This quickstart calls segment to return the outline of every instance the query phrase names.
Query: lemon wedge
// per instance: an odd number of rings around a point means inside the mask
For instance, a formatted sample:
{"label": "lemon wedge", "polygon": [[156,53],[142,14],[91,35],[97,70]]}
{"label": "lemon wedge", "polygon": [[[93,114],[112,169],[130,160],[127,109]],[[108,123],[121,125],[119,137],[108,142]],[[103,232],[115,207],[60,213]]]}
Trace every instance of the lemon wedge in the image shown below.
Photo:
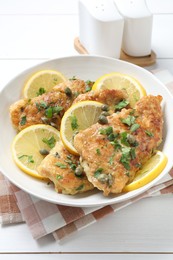
{"label": "lemon wedge", "polygon": [[81,101],[71,106],[65,113],[62,119],[61,123],[60,132],[60,136],[63,143],[67,150],[73,154],[79,155],[77,151],[73,145],[73,140],[76,133],[89,127],[97,122],[100,115],[102,111],[102,103],[95,101]]}
{"label": "lemon wedge", "polygon": [[60,140],[59,133],[59,131],[54,128],[53,127],[48,125],[39,124],[37,125],[33,125],[26,128],[17,134],[14,139],[12,143],[12,154],[14,161],[19,168],[24,172],[34,177],[41,179],[43,179],[43,177],[38,174],[37,169],[41,162],[44,158],[55,145],[56,142]]}
{"label": "lemon wedge", "polygon": [[117,72],[113,72],[109,74],[106,74],[97,79],[94,84],[92,88],[92,90],[111,89],[118,89],[123,90],[127,93],[128,99],[132,108],[134,107],[136,102],[142,97],[146,95],[146,91],[142,85],[134,78],[126,74],[121,73]]}
{"label": "lemon wedge", "polygon": [[130,184],[126,185],[123,191],[126,192],[138,189],[138,188],[142,187],[147,184],[153,180],[162,172],[166,165],[168,160],[166,156],[163,152],[159,151],[157,151],[156,154],[151,157],[144,165],[141,170],[138,171],[134,179]]}
{"label": "lemon wedge", "polygon": [[66,80],[65,76],[61,73],[59,71],[51,70],[42,70],[33,74],[27,81],[24,86],[23,90],[23,94],[24,98],[32,98],[42,94],[46,92],[51,91],[54,86]]}

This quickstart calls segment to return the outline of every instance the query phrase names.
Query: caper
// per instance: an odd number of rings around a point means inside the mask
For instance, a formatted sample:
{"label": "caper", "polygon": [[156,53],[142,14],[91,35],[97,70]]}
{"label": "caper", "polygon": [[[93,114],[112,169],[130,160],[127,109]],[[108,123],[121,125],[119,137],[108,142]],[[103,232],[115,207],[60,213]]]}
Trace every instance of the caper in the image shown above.
{"label": "caper", "polygon": [[40,149],[39,151],[41,155],[48,155],[49,153],[49,151],[45,149]]}
{"label": "caper", "polygon": [[113,133],[112,133],[108,135],[108,140],[110,141],[114,141],[117,135],[116,135]]}
{"label": "caper", "polygon": [[127,137],[127,139],[130,145],[131,144],[133,146],[138,146],[138,143],[133,135],[128,134]]}
{"label": "caper", "polygon": [[72,95],[72,92],[70,88],[68,87],[66,87],[65,90],[65,94],[69,97],[73,96]]}
{"label": "caper", "polygon": [[79,165],[75,170],[75,175],[77,176],[81,176],[83,174],[83,170],[82,166]]}
{"label": "caper", "polygon": [[104,111],[108,111],[109,110],[109,106],[107,104],[103,104],[101,108],[103,112]]}
{"label": "caper", "polygon": [[106,124],[108,123],[108,118],[107,120],[106,116],[102,115],[100,115],[98,121],[98,123],[103,124],[101,125]]}
{"label": "caper", "polygon": [[108,174],[108,183],[109,187],[112,186],[113,182],[113,176],[110,174]]}
{"label": "caper", "polygon": [[113,182],[113,176],[110,174],[101,173],[97,178],[102,184],[108,183],[107,184],[110,186],[108,187],[112,186]]}
{"label": "caper", "polygon": [[106,117],[110,115],[110,113],[106,111],[103,111],[101,114],[101,115],[106,116]]}
{"label": "caper", "polygon": [[102,174],[98,175],[97,179],[102,183],[105,184],[103,183],[107,183],[108,179],[108,175],[104,173],[100,173]]}

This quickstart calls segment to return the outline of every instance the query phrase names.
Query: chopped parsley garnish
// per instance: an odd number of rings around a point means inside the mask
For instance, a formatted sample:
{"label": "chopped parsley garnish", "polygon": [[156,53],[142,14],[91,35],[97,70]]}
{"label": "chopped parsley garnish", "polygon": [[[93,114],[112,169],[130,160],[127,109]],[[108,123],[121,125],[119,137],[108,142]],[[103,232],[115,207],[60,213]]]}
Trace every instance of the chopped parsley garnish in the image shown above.
{"label": "chopped parsley garnish", "polygon": [[132,160],[136,158],[136,155],[135,148],[131,148],[131,149],[130,153],[131,157]]}
{"label": "chopped parsley garnish", "polygon": [[72,130],[74,130],[78,128],[79,126],[77,121],[77,117],[75,115],[71,115],[73,116],[70,116],[71,126]]}
{"label": "chopped parsley garnish", "polygon": [[70,165],[73,164],[72,160],[67,158],[66,160],[63,160]]}
{"label": "chopped parsley garnish", "polygon": [[17,158],[20,159],[21,159],[25,157],[28,159],[28,163],[34,163],[33,156],[31,155],[22,155]]}
{"label": "chopped parsley garnish", "polygon": [[26,116],[22,116],[21,118],[20,125],[22,125],[22,126],[26,124]]}
{"label": "chopped parsley garnish", "polygon": [[126,132],[122,132],[121,135],[121,143],[127,146],[129,146],[130,145],[128,141],[128,133]]}
{"label": "chopped parsley garnish", "polygon": [[51,148],[53,148],[55,146],[56,140],[54,137],[55,136],[51,136],[49,139],[45,138],[44,138],[41,140]]}
{"label": "chopped parsley garnish", "polygon": [[115,154],[113,153],[109,159],[109,164],[112,165],[113,165],[114,161]]}
{"label": "chopped parsley garnish", "polygon": [[129,115],[125,118],[123,118],[122,117],[121,122],[129,126],[130,127],[130,131],[133,132],[137,130],[140,126],[139,124],[135,123],[136,118],[134,117],[136,116]]}
{"label": "chopped parsley garnish", "polygon": [[135,148],[133,147],[134,148],[128,147],[122,147],[122,154],[120,160],[121,164],[122,163],[126,170],[130,170],[130,160],[132,160],[136,158]]}
{"label": "chopped parsley garnish", "polygon": [[121,145],[118,141],[119,140],[115,140],[110,142],[113,146],[116,151],[121,149],[122,146]]}
{"label": "chopped parsley garnish", "polygon": [[56,177],[57,180],[63,179],[63,176],[57,174]]}
{"label": "chopped parsley garnish", "polygon": [[74,172],[75,171],[77,167],[76,162],[75,163],[72,159],[72,156],[71,155],[67,155],[67,159],[65,160],[64,161],[70,166],[70,170],[71,168]]}
{"label": "chopped parsley garnish", "polygon": [[55,115],[53,114],[59,114],[63,109],[63,107],[61,106],[49,106],[45,101],[41,100],[40,103],[36,102],[35,104],[39,112],[40,111],[43,109],[45,109],[45,115],[47,118],[51,118]]}
{"label": "chopped parsley garnish", "polygon": [[53,114],[59,114],[63,109],[63,107],[61,106],[54,106],[53,109]]}
{"label": "chopped parsley garnish", "polygon": [[136,123],[132,125],[130,129],[131,132],[133,132],[137,130],[140,126],[140,125]]}
{"label": "chopped parsley garnish", "polygon": [[94,82],[90,80],[88,80],[84,82],[88,85],[94,84]]}
{"label": "chopped parsley garnish", "polygon": [[101,152],[99,148],[97,148],[96,151],[97,155],[101,155]]}
{"label": "chopped parsley garnish", "polygon": [[91,91],[92,87],[94,83],[93,81],[87,80],[86,82],[85,80],[86,86],[85,92],[87,92]]}
{"label": "chopped parsley garnish", "polygon": [[54,166],[56,166],[62,169],[66,169],[67,167],[68,166],[62,163],[58,162],[54,164],[56,165]]}
{"label": "chopped parsley garnish", "polygon": [[84,184],[81,184],[80,186],[75,189],[78,191],[79,191],[83,189],[84,188]]}
{"label": "chopped parsley garnish", "polygon": [[70,170],[71,168],[74,172],[75,171],[77,167],[76,164],[72,163],[70,165]]}
{"label": "chopped parsley garnish", "polygon": [[125,100],[120,101],[116,106],[115,104],[115,111],[117,111],[118,109],[118,111],[126,107],[129,103],[129,101]]}
{"label": "chopped parsley garnish", "polygon": [[112,126],[110,126],[106,128],[101,128],[99,131],[100,134],[107,135],[107,136],[111,134],[112,132],[113,134],[113,130]]}
{"label": "chopped parsley garnish", "polygon": [[41,100],[40,103],[36,102],[36,105],[39,111],[41,108],[45,108],[43,109],[47,108],[48,105],[47,104],[45,101]]}
{"label": "chopped parsley garnish", "polygon": [[92,87],[88,85],[87,85],[85,89],[85,92],[87,92],[91,91]]}
{"label": "chopped parsley garnish", "polygon": [[51,106],[47,108],[46,107],[45,114],[47,118],[52,118],[54,114],[58,114],[57,115],[63,110],[63,107],[61,106],[52,106],[51,108]]}
{"label": "chopped parsley garnish", "polygon": [[129,114],[132,115],[134,115],[135,111],[135,109],[132,109]]}
{"label": "chopped parsley garnish", "polygon": [[118,134],[116,133],[112,133],[108,135],[108,140],[110,141],[114,141],[118,136]]}
{"label": "chopped parsley garnish", "polygon": [[94,173],[94,177],[97,178],[98,178],[99,175],[103,172],[103,168],[98,168]]}
{"label": "chopped parsley garnish", "polygon": [[123,118],[121,119],[122,123],[127,124],[125,125],[131,126],[135,123],[135,119],[137,118],[133,117],[135,116],[129,115],[125,118]]}
{"label": "chopped parsley garnish", "polygon": [[52,118],[53,114],[53,108],[52,107],[48,107],[45,111],[45,116],[48,118]]}
{"label": "chopped parsley garnish", "polygon": [[155,135],[153,133],[148,130],[145,130],[145,132],[149,137],[153,137]]}
{"label": "chopped parsley garnish", "polygon": [[135,166],[136,167],[140,169],[141,169],[142,165],[141,163],[136,163]]}
{"label": "chopped parsley garnish", "polygon": [[38,96],[44,94],[46,92],[44,88],[40,87],[42,88],[39,88],[38,92],[35,94]]}
{"label": "chopped parsley garnish", "polygon": [[131,148],[129,147],[123,147],[122,150],[122,154],[120,160],[120,161],[123,165],[125,168],[125,169],[130,170],[130,162],[131,156],[130,151],[131,153]]}
{"label": "chopped parsley garnish", "polygon": [[78,91],[74,91],[73,94],[74,98],[75,98],[81,93]]}
{"label": "chopped parsley garnish", "polygon": [[138,146],[140,144],[136,141],[135,136],[131,135],[132,134],[127,134],[127,140],[130,145],[134,147]]}
{"label": "chopped parsley garnish", "polygon": [[[27,102],[27,104],[30,104],[31,100],[32,99],[28,99]],[[21,109],[22,109],[22,108],[21,107]]]}

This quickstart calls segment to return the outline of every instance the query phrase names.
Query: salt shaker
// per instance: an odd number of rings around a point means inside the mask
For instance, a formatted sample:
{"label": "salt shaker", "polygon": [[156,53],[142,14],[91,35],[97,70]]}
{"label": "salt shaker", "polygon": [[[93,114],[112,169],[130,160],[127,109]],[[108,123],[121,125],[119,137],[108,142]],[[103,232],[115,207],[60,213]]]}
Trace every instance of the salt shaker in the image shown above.
{"label": "salt shaker", "polygon": [[118,11],[116,6],[113,0],[79,0],[79,36],[80,42],[90,54],[94,54],[99,55],[117,58],[121,57],[120,56],[121,48],[123,32],[124,20]]}
{"label": "salt shaker", "polygon": [[124,18],[124,28],[122,44],[122,48],[125,53],[131,56],[137,57],[141,57],[150,55],[151,53],[151,45],[152,31],[153,15],[152,15],[147,7],[146,2],[145,0],[114,0],[115,3],[119,11]]}

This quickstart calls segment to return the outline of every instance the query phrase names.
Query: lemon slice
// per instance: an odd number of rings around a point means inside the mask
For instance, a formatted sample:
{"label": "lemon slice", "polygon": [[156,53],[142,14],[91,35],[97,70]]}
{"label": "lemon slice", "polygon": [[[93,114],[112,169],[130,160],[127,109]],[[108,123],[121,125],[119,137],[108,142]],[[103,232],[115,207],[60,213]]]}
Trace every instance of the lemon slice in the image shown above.
{"label": "lemon slice", "polygon": [[42,94],[46,92],[51,91],[54,86],[66,80],[65,76],[58,71],[52,70],[41,70],[32,75],[28,80],[25,85],[23,89],[23,94],[24,98],[32,98]]}
{"label": "lemon slice", "polygon": [[63,143],[67,150],[68,150],[72,153],[77,155],[78,153],[74,146],[73,145],[73,140],[76,133],[89,127],[97,122],[100,115],[102,111],[102,103],[95,101],[81,101],[71,106],[65,113],[63,117],[61,122],[60,133],[61,139]]}
{"label": "lemon slice", "polygon": [[40,164],[41,162],[44,158],[55,145],[56,142],[60,139],[59,135],[59,131],[52,127],[53,126],[39,124],[37,125],[33,125],[26,128],[17,134],[14,139],[12,145],[12,155],[15,162],[18,167],[24,172],[34,177],[42,179],[44,178],[37,173],[37,168]]}
{"label": "lemon slice", "polygon": [[167,163],[168,160],[165,154],[160,151],[156,151],[158,152],[150,158],[145,164],[142,168],[142,169],[138,171],[134,179],[130,184],[126,185],[123,191],[127,192],[130,191],[137,189],[147,184],[156,178],[162,171],[165,167]]}
{"label": "lemon slice", "polygon": [[124,74],[117,72],[112,72],[114,73],[106,74],[97,79],[92,88],[92,90],[109,89],[118,89],[126,91],[128,98],[129,101],[132,108],[134,107],[136,102],[142,97],[146,95],[146,92],[143,86],[134,78],[126,74]]}

